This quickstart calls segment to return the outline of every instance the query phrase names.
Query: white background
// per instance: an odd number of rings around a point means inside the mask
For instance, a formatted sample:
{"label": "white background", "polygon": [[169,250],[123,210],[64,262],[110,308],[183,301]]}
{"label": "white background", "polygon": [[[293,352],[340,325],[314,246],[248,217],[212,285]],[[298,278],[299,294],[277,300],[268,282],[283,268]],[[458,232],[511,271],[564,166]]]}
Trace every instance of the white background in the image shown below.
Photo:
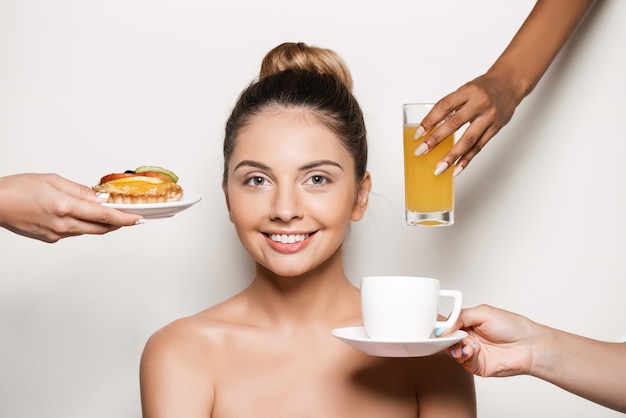
{"label": "white background", "polygon": [[[256,76],[263,54],[283,41],[302,41],[334,49],[347,61],[355,80],[355,93],[364,110],[369,131],[370,163],[374,186],[367,217],[353,227],[346,245],[347,270],[355,284],[362,275],[387,274],[427,275],[441,279],[443,287],[462,290],[465,306],[488,303],[524,314],[539,322],[602,340],[618,340],[626,330],[625,284],[626,260],[626,193],[624,123],[626,75],[626,1],[600,1],[575,33],[534,92],[520,105],[511,121],[457,180],[456,225],[448,228],[429,229],[405,226],[401,145],[401,103],[412,101],[435,101],[486,70],[505,47],[533,5],[534,1],[422,1],[346,2],[325,0],[303,3],[289,1],[113,0],[3,0],[0,4],[0,176],[20,172],[55,172],[87,185],[94,185],[102,175],[146,164],[165,165],[179,174],[183,188],[203,195],[201,203],[174,217],[104,235],[73,238],[51,245],[0,231],[0,417],[126,418],[140,416],[138,365],[143,346],[150,334],[175,318],[192,314],[229,297],[249,283],[253,268],[229,223],[220,186],[222,167],[221,147],[224,122],[239,92]],[[499,379],[477,379],[479,417],[611,417],[619,415],[529,376]]]}

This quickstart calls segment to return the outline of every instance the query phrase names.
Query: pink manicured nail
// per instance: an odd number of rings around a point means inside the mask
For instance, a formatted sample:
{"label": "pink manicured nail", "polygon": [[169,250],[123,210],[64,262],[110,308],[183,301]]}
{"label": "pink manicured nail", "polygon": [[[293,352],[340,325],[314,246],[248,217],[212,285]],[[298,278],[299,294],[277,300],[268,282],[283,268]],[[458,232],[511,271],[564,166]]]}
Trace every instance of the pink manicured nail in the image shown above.
{"label": "pink manicured nail", "polygon": [[135,222],[135,225],[140,225],[145,223],[145,219],[143,218],[139,219]]}
{"label": "pink manicured nail", "polygon": [[422,137],[425,132],[425,130],[420,124],[416,130],[414,135],[414,139],[418,139],[418,138]]}
{"label": "pink manicured nail", "polygon": [[435,176],[437,176],[444,172],[448,167],[448,164],[445,162],[439,162],[436,167],[434,173]]}
{"label": "pink manicured nail", "polygon": [[453,176],[457,176],[458,175],[463,171],[464,167],[462,166],[457,166],[454,168],[453,175]]}
{"label": "pink manicured nail", "polygon": [[414,155],[417,156],[423,155],[429,151],[428,145],[425,143],[423,142],[419,144],[419,145],[414,152]]}

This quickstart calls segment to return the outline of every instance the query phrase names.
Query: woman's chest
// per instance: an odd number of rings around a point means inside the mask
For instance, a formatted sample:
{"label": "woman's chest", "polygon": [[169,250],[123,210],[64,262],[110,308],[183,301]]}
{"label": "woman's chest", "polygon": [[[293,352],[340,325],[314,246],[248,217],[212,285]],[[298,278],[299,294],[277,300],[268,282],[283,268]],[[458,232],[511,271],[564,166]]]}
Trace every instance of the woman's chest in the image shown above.
{"label": "woman's chest", "polygon": [[287,348],[268,341],[260,342],[255,346],[233,347],[224,360],[215,387],[215,399],[212,416],[271,416],[378,417],[383,416],[416,417],[418,409],[414,381],[416,377],[413,363],[408,359],[390,359],[367,356],[331,337],[299,344],[292,341]]}

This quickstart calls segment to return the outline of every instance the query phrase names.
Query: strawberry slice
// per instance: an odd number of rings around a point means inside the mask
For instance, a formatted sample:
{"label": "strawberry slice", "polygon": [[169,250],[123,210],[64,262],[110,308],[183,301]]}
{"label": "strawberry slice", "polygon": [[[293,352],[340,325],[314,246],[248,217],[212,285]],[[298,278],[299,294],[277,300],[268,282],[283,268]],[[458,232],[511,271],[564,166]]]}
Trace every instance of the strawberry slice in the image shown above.
{"label": "strawberry slice", "polygon": [[128,177],[134,177],[138,175],[135,173],[112,173],[102,177],[100,181],[100,185],[117,179]]}

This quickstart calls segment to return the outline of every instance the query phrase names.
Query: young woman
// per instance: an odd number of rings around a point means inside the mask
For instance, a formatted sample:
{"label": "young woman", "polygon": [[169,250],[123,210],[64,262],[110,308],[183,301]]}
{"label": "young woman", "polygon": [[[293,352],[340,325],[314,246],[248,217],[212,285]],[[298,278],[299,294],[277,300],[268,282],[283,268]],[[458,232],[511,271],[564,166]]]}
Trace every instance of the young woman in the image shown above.
{"label": "young woman", "polygon": [[367,207],[372,178],[366,170],[367,156],[366,132],[360,107],[351,93],[351,77],[342,60],[332,51],[294,42],[277,46],[264,59],[259,80],[243,91],[226,125],[224,148],[225,165],[223,183],[227,207],[239,239],[256,264],[256,274],[249,287],[228,300],[195,315],[175,321],[153,335],[147,343],[141,362],[142,401],[144,417],[291,417],[295,416],[356,417],[470,417],[476,416],[473,378],[445,353],[425,358],[383,358],[367,356],[333,337],[329,331],[338,327],[362,324],[359,293],[345,275],[342,259],[342,244],[351,221],[360,221]]}

